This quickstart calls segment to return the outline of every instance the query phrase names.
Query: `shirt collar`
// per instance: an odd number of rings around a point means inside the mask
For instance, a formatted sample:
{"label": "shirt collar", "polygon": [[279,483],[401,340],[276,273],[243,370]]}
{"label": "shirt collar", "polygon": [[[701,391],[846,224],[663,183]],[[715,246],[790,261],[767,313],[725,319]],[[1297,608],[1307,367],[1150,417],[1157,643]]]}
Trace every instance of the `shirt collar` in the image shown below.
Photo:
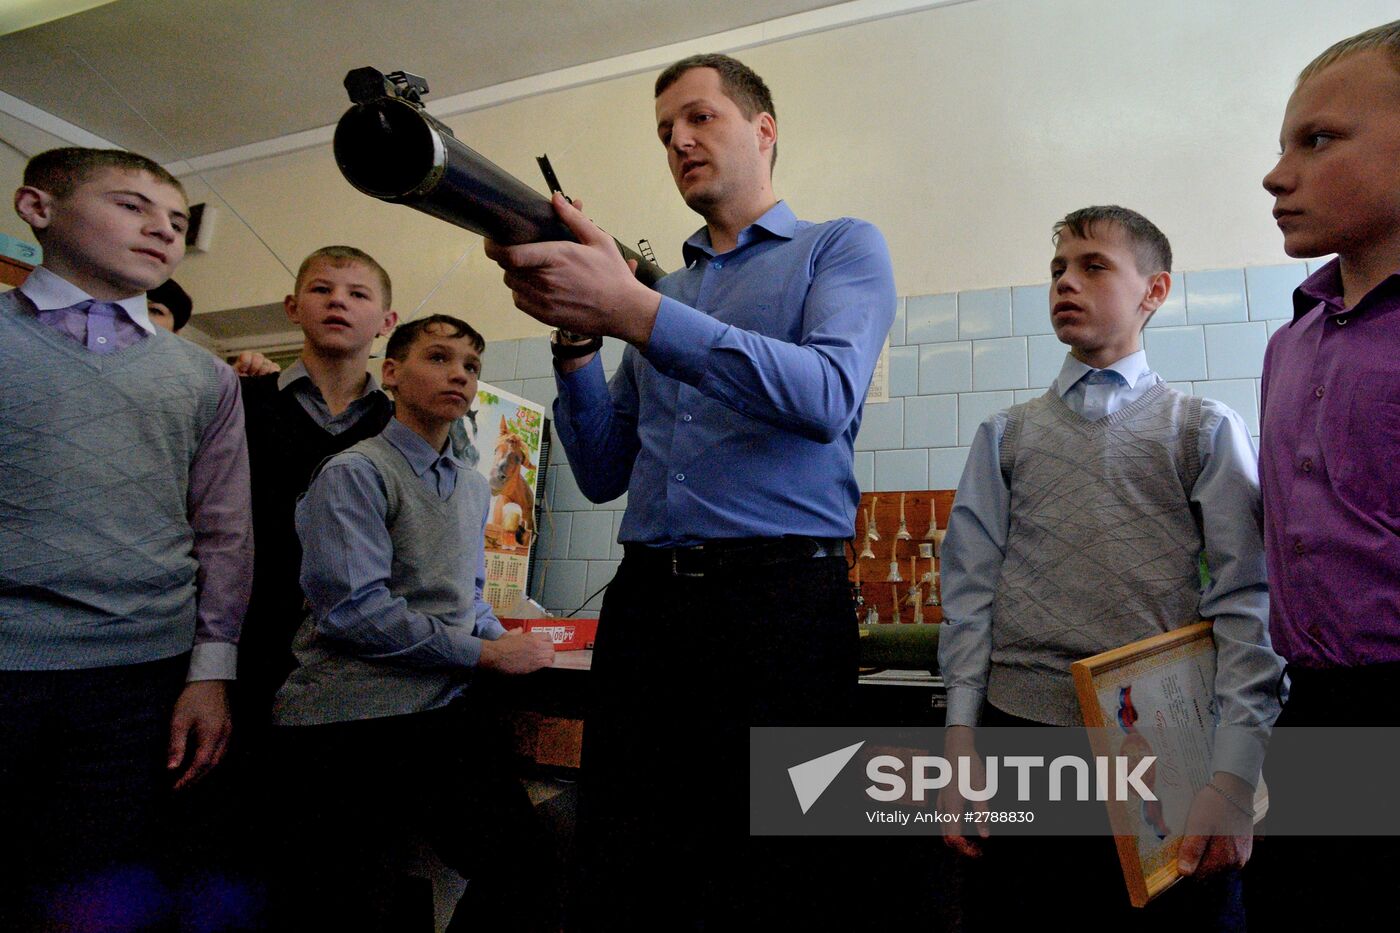
{"label": "shirt collar", "polygon": [[[1139,381],[1150,373],[1144,350],[1139,350],[1105,367],[1102,371],[1113,372],[1123,379],[1129,388],[1134,388]],[[1071,353],[1067,353],[1060,372],[1055,381],[1056,393],[1062,397],[1075,385],[1088,374],[1097,370],[1078,360]]]}
{"label": "shirt collar", "polygon": [[416,475],[422,477],[428,470],[444,459],[460,470],[463,466],[462,461],[452,453],[452,445],[450,439],[445,446],[445,453],[434,450],[428,442],[401,421],[396,416],[388,424],[382,433],[384,438],[403,455]]}
{"label": "shirt collar", "polygon": [[[1302,282],[1293,292],[1294,321],[1313,309],[1320,303],[1327,305],[1329,314],[1345,310],[1344,291],[1340,271],[1340,258],[1334,257]],[[1356,304],[1358,308],[1369,298],[1387,288],[1395,288],[1400,279],[1400,269],[1379,283]]]}
{"label": "shirt collar", "polygon": [[[311,380],[310,375],[303,362],[299,359],[277,376],[277,387],[280,392],[284,390],[301,380],[306,379],[312,388],[319,394],[319,389]],[[381,391],[381,387],[378,381],[372,373],[368,373],[363,391],[358,398],[363,398],[373,393]]]}
{"label": "shirt collar", "polygon": [[[97,301],[93,297],[57,274],[41,265],[33,270],[19,289],[41,311],[57,310],[72,307],[86,301]],[[140,293],[132,297],[112,302],[102,302],[119,307],[136,326],[148,333],[155,333],[155,327],[149,319],[145,293]]]}
{"label": "shirt collar", "polygon": [[[775,205],[739,233],[734,251],[744,248],[762,235],[789,239],[796,233],[797,219],[785,201],[778,201]],[[688,268],[702,258],[715,256],[707,227],[702,227],[685,242],[682,249],[684,262]]]}

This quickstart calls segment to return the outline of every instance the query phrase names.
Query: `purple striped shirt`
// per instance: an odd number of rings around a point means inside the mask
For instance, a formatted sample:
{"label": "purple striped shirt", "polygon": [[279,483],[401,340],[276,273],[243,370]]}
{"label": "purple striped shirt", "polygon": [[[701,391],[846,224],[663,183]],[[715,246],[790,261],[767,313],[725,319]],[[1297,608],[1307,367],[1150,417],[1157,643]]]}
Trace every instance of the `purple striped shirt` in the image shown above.
{"label": "purple striped shirt", "polygon": [[[243,411],[237,378],[230,367],[219,366],[219,401],[216,414],[189,465],[188,518],[194,534],[193,553],[199,567],[196,632],[188,680],[233,680],[236,672],[236,648],[251,588],[253,550],[249,474]],[[111,353],[131,346],[155,332],[148,318],[144,294],[118,302],[98,303],[80,311],[76,306],[93,300],[80,289],[41,266],[35,269],[19,289],[35,306],[38,320],[97,353]]]}
{"label": "purple striped shirt", "polygon": [[1271,599],[1271,631],[1274,647],[1289,663],[1306,668],[1337,668],[1400,661],[1400,271],[1387,277],[1351,309],[1344,308],[1339,263],[1335,259],[1304,281],[1294,293],[1294,321],[1275,332],[1266,352],[1263,374],[1260,473],[1264,507],[1264,530]]}

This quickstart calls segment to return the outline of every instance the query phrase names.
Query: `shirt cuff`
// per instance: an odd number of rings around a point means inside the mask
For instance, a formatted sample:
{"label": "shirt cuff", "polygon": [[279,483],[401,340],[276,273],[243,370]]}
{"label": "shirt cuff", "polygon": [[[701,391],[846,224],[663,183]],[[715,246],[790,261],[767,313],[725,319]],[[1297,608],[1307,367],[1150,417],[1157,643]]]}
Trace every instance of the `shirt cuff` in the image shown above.
{"label": "shirt cuff", "polygon": [[1215,745],[1212,757],[1212,773],[1221,771],[1234,774],[1253,786],[1258,784],[1271,730],[1264,726],[1217,726],[1214,737]]}
{"label": "shirt cuff", "polygon": [[947,706],[944,726],[964,726],[975,727],[978,723],[986,692],[967,687],[949,687],[947,693]]}
{"label": "shirt cuff", "polygon": [[557,397],[568,410],[584,410],[591,406],[602,404],[610,401],[607,381],[603,371],[601,353],[597,353],[586,365],[570,372],[562,372],[556,364],[554,371],[558,391]]}
{"label": "shirt cuff", "polygon": [[237,662],[237,644],[230,642],[218,642],[212,641],[193,645],[186,681],[190,682],[210,680],[236,680]]}
{"label": "shirt cuff", "polygon": [[698,386],[706,372],[710,352],[730,326],[671,298],[662,296],[651,335],[642,353],[662,374],[692,386]]}

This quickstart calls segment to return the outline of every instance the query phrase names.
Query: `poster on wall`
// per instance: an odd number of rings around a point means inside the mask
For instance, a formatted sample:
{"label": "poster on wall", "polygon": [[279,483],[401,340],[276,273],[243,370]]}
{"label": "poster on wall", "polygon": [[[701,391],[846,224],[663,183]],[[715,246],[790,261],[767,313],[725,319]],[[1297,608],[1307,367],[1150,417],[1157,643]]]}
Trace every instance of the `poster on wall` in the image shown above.
{"label": "poster on wall", "polygon": [[529,563],[536,536],[535,503],[540,484],[539,466],[545,416],[544,407],[486,383],[480,383],[471,412],[466,418],[468,433],[478,454],[477,469],[489,480],[491,496],[485,532],[486,598],[498,615],[512,607],[524,592],[528,579]]}

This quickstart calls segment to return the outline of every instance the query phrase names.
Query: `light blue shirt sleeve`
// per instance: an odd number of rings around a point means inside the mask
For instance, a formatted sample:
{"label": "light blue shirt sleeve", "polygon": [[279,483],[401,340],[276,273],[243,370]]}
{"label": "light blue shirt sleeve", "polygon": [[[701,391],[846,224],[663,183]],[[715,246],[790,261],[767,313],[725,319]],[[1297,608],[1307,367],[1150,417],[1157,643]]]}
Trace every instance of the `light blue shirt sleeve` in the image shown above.
{"label": "light blue shirt sleeve", "polygon": [[589,469],[573,471],[582,492],[593,502],[609,502],[627,491],[633,463],[640,448],[638,429],[638,393],[629,356],[636,351],[629,348],[611,382],[605,378],[600,354],[596,354],[588,364],[570,373],[555,371],[558,390],[554,407],[555,425],[571,463],[588,463]]}
{"label": "light blue shirt sleeve", "polygon": [[[296,508],[296,525],[303,547],[301,583],[321,633],[361,657],[420,667],[474,667],[479,660],[482,639],[473,633],[483,623],[487,631],[500,625],[478,599],[470,617],[435,617],[411,610],[403,598],[392,595],[388,587],[392,565],[392,545],[386,524],[387,496],[379,473],[366,457],[352,453],[338,456],[324,467]],[[485,577],[482,564],[477,581],[478,595]]]}
{"label": "light blue shirt sleeve", "polygon": [[729,325],[670,297],[663,297],[651,338],[642,354],[660,373],[695,387],[701,393],[753,419],[819,443],[829,443],[843,433],[860,408],[896,307],[892,271],[884,239],[875,227],[861,223],[826,250],[801,309],[807,326],[796,344]]}
{"label": "light blue shirt sleeve", "polygon": [[[505,629],[496,616],[490,604],[484,597],[484,589],[486,577],[485,552],[484,547],[479,550],[474,583],[474,607],[475,623],[473,633],[480,639],[493,641],[505,634]],[[481,532],[483,541],[490,509],[482,511]]]}

